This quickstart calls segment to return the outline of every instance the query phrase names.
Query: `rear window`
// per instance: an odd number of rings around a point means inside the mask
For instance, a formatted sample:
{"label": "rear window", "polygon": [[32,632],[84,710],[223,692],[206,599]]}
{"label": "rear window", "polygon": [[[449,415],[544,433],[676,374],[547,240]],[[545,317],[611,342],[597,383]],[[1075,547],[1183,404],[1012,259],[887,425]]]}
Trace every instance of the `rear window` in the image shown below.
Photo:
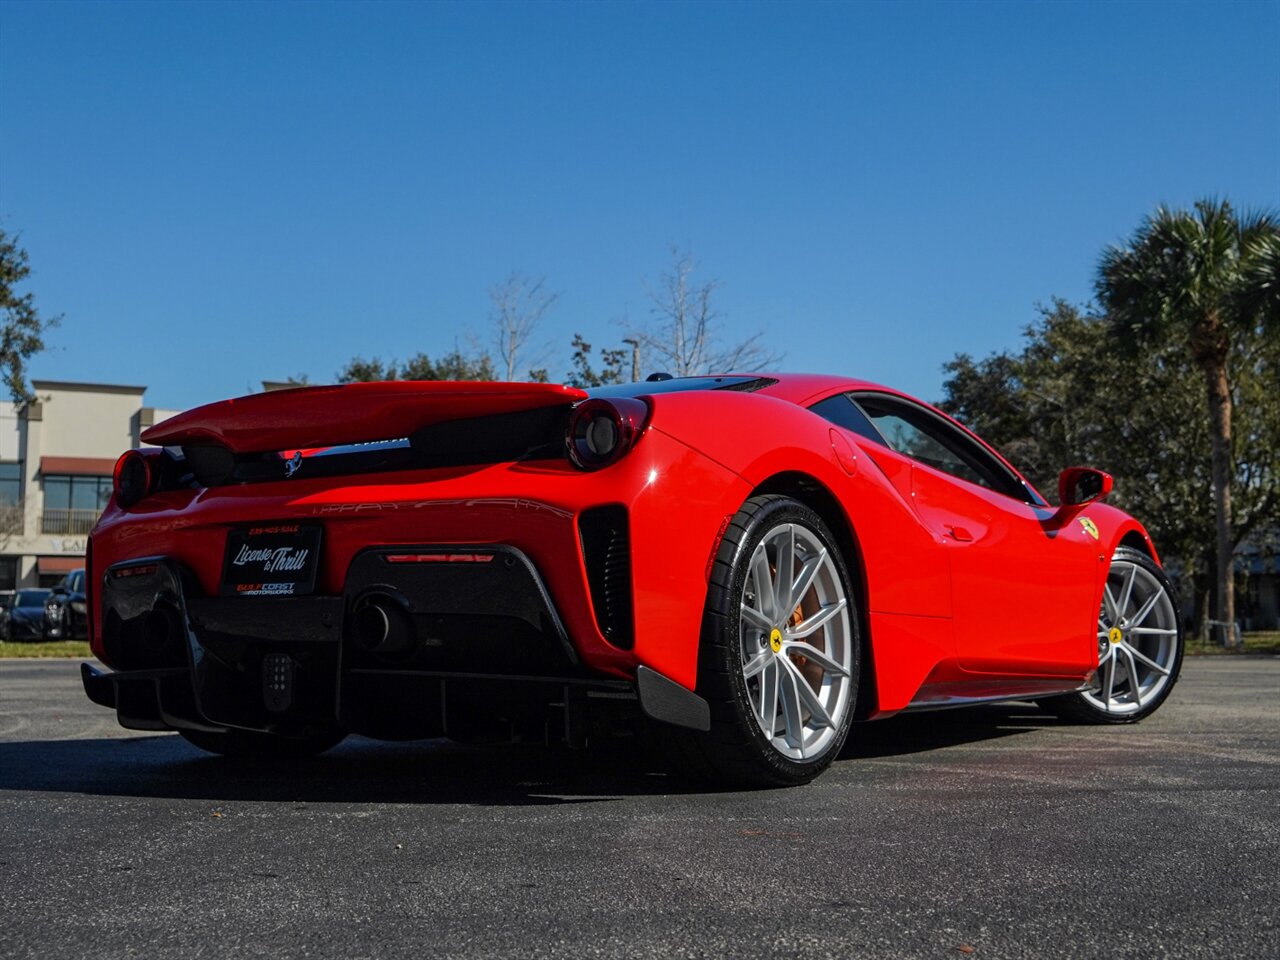
{"label": "rear window", "polygon": [[585,391],[592,397],[633,397],[698,390],[726,390],[742,392],[753,392],[776,383],[776,379],[764,377],[713,377],[684,377],[658,381],[643,381],[592,388]]}

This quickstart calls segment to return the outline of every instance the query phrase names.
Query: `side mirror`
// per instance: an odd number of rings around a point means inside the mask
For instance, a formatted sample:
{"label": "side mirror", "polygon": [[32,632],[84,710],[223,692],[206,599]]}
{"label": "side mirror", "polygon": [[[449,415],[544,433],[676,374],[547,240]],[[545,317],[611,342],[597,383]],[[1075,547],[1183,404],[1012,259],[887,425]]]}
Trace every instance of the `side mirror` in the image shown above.
{"label": "side mirror", "polygon": [[1090,467],[1069,467],[1060,473],[1058,488],[1059,500],[1062,505],[1082,505],[1104,498],[1112,491],[1114,483],[1112,475]]}

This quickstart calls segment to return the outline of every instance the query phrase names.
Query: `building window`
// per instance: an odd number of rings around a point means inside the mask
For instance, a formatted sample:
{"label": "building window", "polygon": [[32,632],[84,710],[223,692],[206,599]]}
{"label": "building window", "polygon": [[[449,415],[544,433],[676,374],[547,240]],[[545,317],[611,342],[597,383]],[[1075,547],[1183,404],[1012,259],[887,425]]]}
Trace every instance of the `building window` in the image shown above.
{"label": "building window", "polygon": [[0,591],[8,591],[15,590],[17,586],[18,568],[18,557],[0,557]]}
{"label": "building window", "polygon": [[0,463],[0,506],[11,506],[19,503],[21,496],[21,482],[22,464],[18,462]]}
{"label": "building window", "polygon": [[[23,516],[21,496],[21,486],[22,464],[18,462],[0,463],[0,533],[6,534],[21,533],[23,528]],[[10,589],[1,586],[0,589]]]}
{"label": "building window", "polygon": [[41,528],[45,535],[83,535],[89,532],[107,503],[112,492],[112,481],[110,477],[58,475],[45,475],[44,480],[44,510]]}

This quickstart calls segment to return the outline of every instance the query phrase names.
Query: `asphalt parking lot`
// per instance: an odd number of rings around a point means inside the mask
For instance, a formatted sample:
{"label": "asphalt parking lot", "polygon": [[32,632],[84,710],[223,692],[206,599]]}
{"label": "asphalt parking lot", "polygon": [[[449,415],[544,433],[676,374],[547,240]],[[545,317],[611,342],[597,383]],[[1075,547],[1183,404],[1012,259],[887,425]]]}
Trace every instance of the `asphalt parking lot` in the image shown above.
{"label": "asphalt parking lot", "polygon": [[1192,659],[1166,707],[1140,726],[1114,729],[1068,727],[1028,706],[987,707],[893,719],[856,728],[843,758],[817,784],[794,790],[712,793],[691,790],[657,772],[626,744],[580,753],[536,747],[474,748],[434,742],[390,745],[357,739],[302,765],[234,764],[202,755],[174,735],[133,735],[83,697],[72,661],[0,661],[0,956],[9,957],[721,957],[1280,957],[1280,659]]}

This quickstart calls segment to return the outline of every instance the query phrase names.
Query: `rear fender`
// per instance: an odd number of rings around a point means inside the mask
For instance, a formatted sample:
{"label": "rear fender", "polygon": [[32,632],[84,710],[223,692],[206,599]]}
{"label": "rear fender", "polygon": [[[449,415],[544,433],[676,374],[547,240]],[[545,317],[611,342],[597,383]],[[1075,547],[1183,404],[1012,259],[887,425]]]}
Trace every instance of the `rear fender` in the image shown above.
{"label": "rear fender", "polygon": [[[874,628],[877,614],[892,614],[894,623],[929,617],[929,644],[911,643],[914,633],[868,630],[877,687],[878,700],[896,702],[910,695],[898,689],[927,675],[940,660],[955,656],[950,627],[951,602],[950,579],[945,554],[894,485],[847,433],[836,435],[830,423],[793,404],[761,396],[728,392],[698,396],[674,394],[655,397],[654,428],[674,435],[747,481],[738,501],[721,507],[727,520],[754,492],[790,492],[790,487],[777,488],[780,478],[802,478],[828,492],[857,554],[846,558],[852,576],[864,576],[865,622]],[[696,654],[687,665],[696,669]],[[790,495],[805,499],[800,489]]]}

